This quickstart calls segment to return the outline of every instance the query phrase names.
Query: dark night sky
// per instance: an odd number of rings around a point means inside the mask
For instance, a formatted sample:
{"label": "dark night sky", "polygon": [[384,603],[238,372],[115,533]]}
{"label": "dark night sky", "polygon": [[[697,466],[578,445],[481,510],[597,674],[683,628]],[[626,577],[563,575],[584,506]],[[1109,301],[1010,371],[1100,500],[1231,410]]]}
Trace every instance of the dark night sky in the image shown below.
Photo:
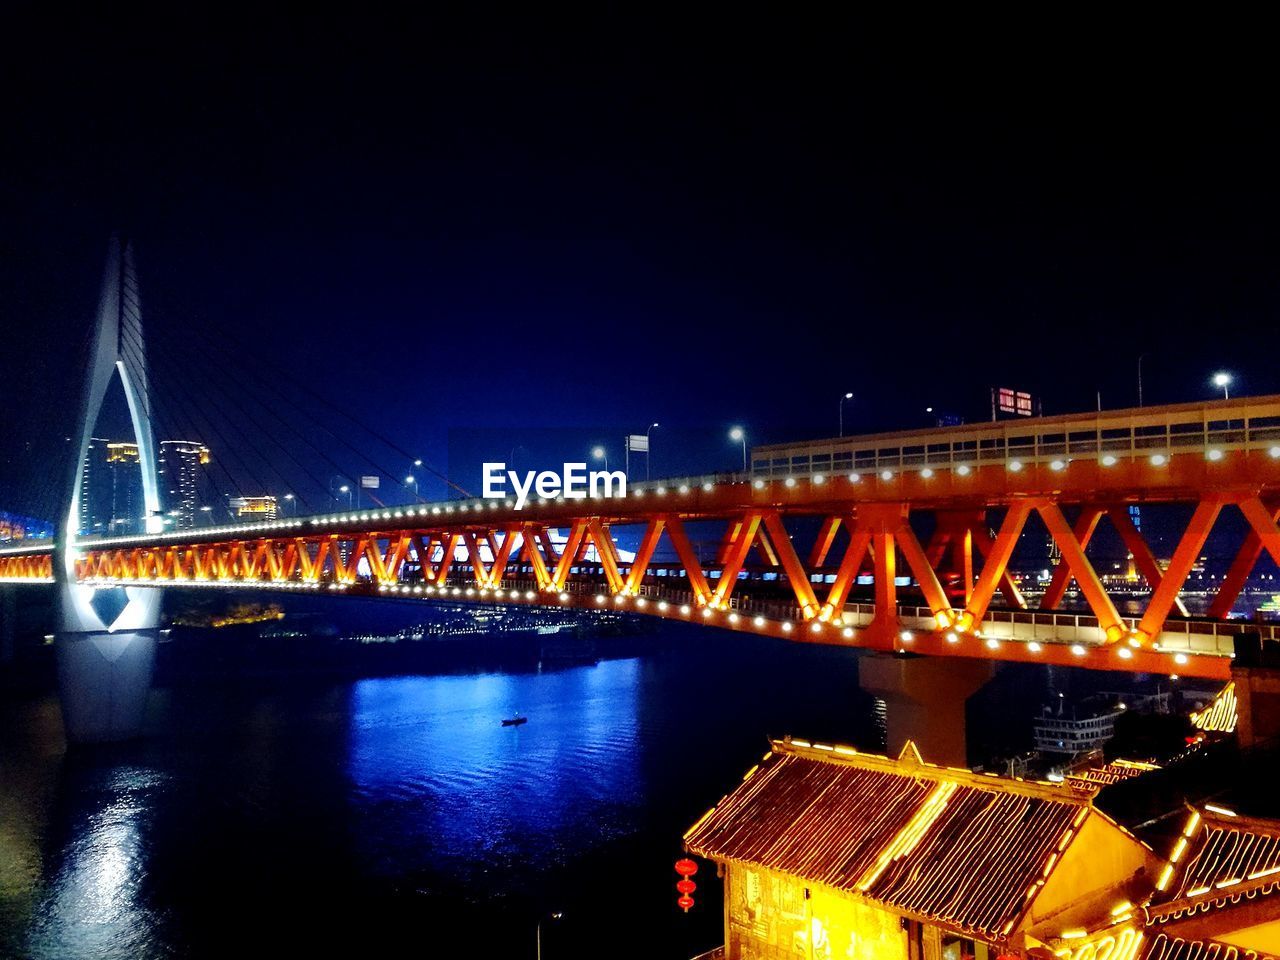
{"label": "dark night sky", "polygon": [[[227,23],[206,12],[179,20],[112,13],[111,21],[43,23],[13,12],[0,62],[0,320],[6,351],[0,499],[23,500],[21,454],[74,407],[78,342],[94,304],[105,239],[114,228],[133,235],[155,336],[180,341],[187,325],[299,375],[404,446],[444,462],[449,429],[570,426],[609,440],[659,419],[669,431],[666,471],[735,466],[723,429],[742,422],[757,441],[835,433],[836,397],[852,389],[851,430],[923,425],[926,404],[982,418],[989,386],[998,381],[1040,392],[1047,413],[1133,403],[1137,355],[1147,350],[1147,402],[1203,398],[1215,367],[1234,370],[1242,393],[1277,392],[1277,141],[1272,79],[1237,48],[1230,71],[1208,62],[1210,38],[1067,37],[1054,49],[1038,32],[984,49],[939,29],[938,43],[840,20],[776,20],[758,12],[702,22],[616,12],[593,19],[509,19],[496,7],[474,22],[369,15],[339,22],[302,21],[260,12]],[[1031,26],[1003,23],[990,37]]]}

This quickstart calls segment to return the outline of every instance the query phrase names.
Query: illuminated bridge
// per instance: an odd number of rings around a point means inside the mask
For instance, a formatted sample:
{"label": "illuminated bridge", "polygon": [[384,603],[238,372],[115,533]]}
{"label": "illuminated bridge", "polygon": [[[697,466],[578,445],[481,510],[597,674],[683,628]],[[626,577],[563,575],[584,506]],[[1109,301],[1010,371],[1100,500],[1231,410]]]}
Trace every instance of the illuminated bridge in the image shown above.
{"label": "illuminated bridge", "polygon": [[[536,501],[517,511],[510,501],[471,499],[134,537],[78,540],[72,549],[74,577],[81,584],[259,588],[622,610],[799,640],[894,650],[1225,678],[1238,622],[1224,619],[1264,549],[1280,560],[1275,493],[1280,493],[1280,397],[1151,408],[830,440],[755,449],[754,473],[664,480],[634,485],[625,498]],[[1183,616],[1179,595],[1222,511],[1239,510],[1249,529],[1204,618]],[[1123,616],[1087,553],[1089,542],[1100,522],[1112,523],[1151,589],[1140,615]],[[1009,571],[1014,547],[1035,514],[1063,557],[1038,603],[1029,607]],[[1127,512],[1131,504],[1187,504],[1192,516],[1167,565],[1159,563]],[[53,581],[53,549],[46,543],[0,550],[0,577],[9,582]],[[1073,579],[1090,612],[1056,611]],[[873,597],[851,598],[860,574],[873,582]],[[700,558],[693,545],[692,528],[717,547]],[[1264,637],[1275,637],[1278,627],[1260,626]]]}
{"label": "illuminated bridge", "polygon": [[[659,480],[632,485],[626,497],[540,500],[518,510],[511,501],[468,499],[113,538],[74,538],[65,523],[60,549],[48,541],[0,550],[0,582],[64,584],[62,635],[94,638],[103,658],[114,637],[156,627],[158,587],[255,589],[621,611],[800,641],[985,661],[1006,660],[1226,679],[1240,622],[1226,619],[1263,550],[1280,563],[1280,396],[1090,413],[757,447],[748,473]],[[1182,595],[1216,520],[1231,510],[1242,514],[1244,534],[1204,616],[1187,616]],[[1009,567],[1020,538],[1033,529],[1047,534],[1062,555],[1051,580],[1034,606],[1026,601]],[[1088,547],[1103,522],[1112,525],[1150,589],[1136,598],[1098,573]],[[131,399],[129,372],[110,339],[141,321],[121,308],[120,283],[109,270],[99,334],[97,381],[119,370]],[[1128,512],[1132,504],[1179,507],[1189,516],[1167,563],[1159,562]],[[114,623],[94,618],[93,594],[126,587],[129,603]],[[1088,612],[1059,610],[1073,580]],[[73,686],[79,693],[100,683],[87,661]],[[150,435],[144,405],[131,402],[137,436]],[[101,394],[86,398],[84,421],[92,423]],[[1277,639],[1277,626],[1250,624],[1265,639]],[[70,659],[60,656],[66,700]],[[78,475],[69,482],[74,517]]]}

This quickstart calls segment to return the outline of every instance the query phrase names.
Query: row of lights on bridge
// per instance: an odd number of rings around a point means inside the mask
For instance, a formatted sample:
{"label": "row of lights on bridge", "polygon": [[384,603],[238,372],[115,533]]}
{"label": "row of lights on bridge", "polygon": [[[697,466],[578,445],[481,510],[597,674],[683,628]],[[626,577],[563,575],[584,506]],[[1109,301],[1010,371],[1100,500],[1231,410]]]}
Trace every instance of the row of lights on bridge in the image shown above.
{"label": "row of lights on bridge", "polygon": [[[434,584],[400,585],[381,583],[378,592],[429,597],[453,597],[470,600],[519,601],[536,602],[540,596],[539,591],[480,587],[463,587]],[[771,619],[761,615],[743,614],[716,604],[698,603],[696,612],[704,621],[712,621],[721,614],[731,628],[744,628],[748,624],[758,630],[767,630],[773,623],[785,635],[793,632],[796,626],[792,621]],[[621,607],[634,602],[634,608],[662,616],[672,615],[673,609],[681,617],[689,618],[695,615],[695,606],[687,603],[677,605],[664,600],[651,601],[647,598],[623,591],[612,594],[613,605]],[[339,581],[325,584],[314,581],[253,581],[256,587],[287,590],[348,590],[352,582]],[[1041,654],[1045,647],[1038,641],[1001,640],[975,631],[972,635],[992,650],[998,650],[1003,642],[1020,643],[1031,654]],[[814,618],[809,624],[810,633],[821,635],[829,625],[845,639],[853,640],[857,634],[853,628],[838,622],[832,626]],[[178,577],[164,582],[185,587],[225,587],[226,581],[221,579],[207,580]],[[86,579],[86,583],[112,586],[156,582],[148,579],[110,577]],[[1131,636],[1128,645],[1112,644],[1119,658],[1127,660],[1134,656],[1130,646],[1140,646],[1139,642]],[[945,629],[944,639],[949,644],[960,644],[964,631],[940,626],[939,632]],[[898,638],[905,649],[909,649],[916,639],[914,631],[902,630]],[[544,593],[554,593],[561,604],[569,603],[572,595],[553,586],[545,589]],[[1075,642],[1068,648],[1073,655],[1084,658],[1091,648]],[[610,595],[598,592],[594,597],[594,604],[600,608],[609,604]],[[1180,666],[1190,662],[1186,654],[1173,652],[1173,661]]]}

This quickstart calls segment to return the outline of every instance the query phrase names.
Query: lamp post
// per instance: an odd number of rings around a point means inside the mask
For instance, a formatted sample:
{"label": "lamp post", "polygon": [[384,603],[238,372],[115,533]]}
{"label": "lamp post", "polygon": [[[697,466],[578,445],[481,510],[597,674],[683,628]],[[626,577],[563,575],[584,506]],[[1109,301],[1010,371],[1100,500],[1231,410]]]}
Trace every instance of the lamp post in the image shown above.
{"label": "lamp post", "polygon": [[1229,400],[1229,388],[1233,380],[1232,375],[1224,371],[1221,371],[1214,374],[1212,381],[1213,385],[1223,390],[1224,400]]}
{"label": "lamp post", "polygon": [[647,428],[646,433],[646,480],[650,479],[650,471],[652,452],[651,440],[650,437],[652,429],[659,427],[660,423],[654,422]]}
{"label": "lamp post", "polygon": [[541,946],[541,934],[542,924],[544,919],[558,920],[563,917],[563,912],[555,912],[546,917],[540,917],[536,926],[536,954],[537,960],[541,960],[542,953]]}
{"label": "lamp post", "polygon": [[351,489],[349,485],[344,484],[339,487],[339,492],[347,495],[348,503],[348,510],[352,509],[352,496]]}
{"label": "lamp post", "polygon": [[207,521],[209,526],[212,526],[212,506],[204,505],[199,508],[201,512],[206,514]]}
{"label": "lamp post", "polygon": [[418,486],[416,478],[414,475],[410,474],[405,477],[405,482],[406,486],[412,486],[415,500],[420,499],[418,492]]}
{"label": "lamp post", "polygon": [[735,426],[730,430],[729,435],[730,439],[741,443],[742,451],[742,456],[743,472],[746,473],[748,468],[747,461],[747,448],[745,440],[745,432],[743,428],[739,426]]}
{"label": "lamp post", "polygon": [[594,459],[603,461],[605,471],[608,472],[608,467],[607,450],[601,445],[597,445],[592,449],[591,454]]}
{"label": "lamp post", "polygon": [[1150,354],[1146,353],[1139,354],[1137,365],[1137,404],[1140,408],[1144,405],[1143,384],[1143,360]]}
{"label": "lamp post", "polygon": [[297,503],[295,495],[291,493],[283,495],[283,499],[287,504],[291,503],[293,507],[293,515],[297,517]]}
{"label": "lamp post", "polygon": [[846,392],[840,399],[838,404],[839,410],[839,436],[843,437],[843,414],[845,403],[853,398],[853,392]]}

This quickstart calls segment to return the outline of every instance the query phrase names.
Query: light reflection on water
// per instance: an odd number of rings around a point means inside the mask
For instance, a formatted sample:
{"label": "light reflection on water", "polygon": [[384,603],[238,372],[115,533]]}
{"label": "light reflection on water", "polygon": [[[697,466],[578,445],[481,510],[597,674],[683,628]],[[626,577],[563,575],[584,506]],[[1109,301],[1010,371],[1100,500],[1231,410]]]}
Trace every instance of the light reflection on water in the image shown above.
{"label": "light reflection on water", "polygon": [[[398,859],[415,855],[449,863],[450,870],[469,886],[475,885],[474,872],[513,874],[509,879],[518,883],[521,864],[536,862],[545,867],[562,862],[584,831],[603,840],[635,829],[635,812],[645,797],[637,747],[639,718],[637,708],[639,659],[626,659],[544,674],[533,684],[524,676],[490,674],[472,677],[410,677],[359,681],[353,688],[349,769],[354,788],[353,799],[372,835],[370,871],[391,863],[379,841],[395,848]],[[530,722],[516,727],[501,727],[500,719],[520,711]]]}

